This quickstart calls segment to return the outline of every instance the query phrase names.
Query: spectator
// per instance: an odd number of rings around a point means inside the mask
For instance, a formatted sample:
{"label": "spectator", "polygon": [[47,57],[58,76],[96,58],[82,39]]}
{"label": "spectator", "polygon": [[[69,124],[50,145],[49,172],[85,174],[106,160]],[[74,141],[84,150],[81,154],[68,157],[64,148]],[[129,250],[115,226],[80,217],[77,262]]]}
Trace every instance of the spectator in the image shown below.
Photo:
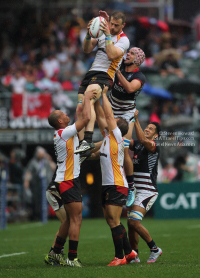
{"label": "spectator", "polygon": [[16,69],[15,76],[13,76],[11,83],[12,88],[12,92],[18,94],[23,94],[25,90],[26,78],[22,75],[22,71],[18,69],[17,71]]}
{"label": "spectator", "polygon": [[60,65],[58,60],[52,52],[49,52],[47,58],[43,60],[42,67],[43,71],[44,70],[46,77],[50,79],[54,77],[54,75],[60,72]]}
{"label": "spectator", "polygon": [[174,163],[174,159],[173,158],[169,158],[168,157],[167,162],[166,166],[162,169],[162,182],[166,182],[166,183],[170,182],[175,178],[177,174],[177,170],[174,166],[173,163]]}
{"label": "spectator", "polygon": [[24,181],[24,185],[25,193],[29,198],[30,204],[25,203],[27,204],[25,205],[30,206],[31,212],[31,219],[34,220],[39,220],[41,215],[41,179],[43,170],[45,170],[46,176],[46,185],[48,185],[52,178],[53,172],[55,171],[56,165],[52,160],[52,159],[45,149],[41,147],[37,147],[34,156],[30,161],[25,172]]}
{"label": "spectator", "polygon": [[169,53],[166,57],[164,61],[161,63],[160,70],[161,75],[164,77],[168,76],[169,74],[173,74],[179,76],[177,77],[182,78],[185,76],[180,68],[176,58],[174,57],[176,56],[172,54],[174,53]]}
{"label": "spectator", "polygon": [[22,191],[23,179],[24,168],[22,164],[22,160],[25,156],[24,152],[21,149],[15,148],[11,150],[10,155],[10,160],[8,165],[9,167],[9,176],[10,182],[14,184],[18,184],[19,186]]}

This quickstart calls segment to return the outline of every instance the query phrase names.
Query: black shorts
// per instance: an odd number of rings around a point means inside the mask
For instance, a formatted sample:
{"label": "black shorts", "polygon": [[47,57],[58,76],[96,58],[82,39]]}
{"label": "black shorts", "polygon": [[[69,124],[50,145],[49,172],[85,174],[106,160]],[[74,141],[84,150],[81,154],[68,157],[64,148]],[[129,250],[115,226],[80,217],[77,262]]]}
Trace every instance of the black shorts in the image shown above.
{"label": "black shorts", "polygon": [[128,194],[128,188],[120,186],[110,185],[105,185],[107,186],[102,186],[102,204],[103,208],[105,205],[113,205],[122,206],[126,204],[126,202]]}
{"label": "black shorts", "polygon": [[102,71],[88,71],[85,76],[80,85],[78,92],[78,94],[84,94],[88,85],[93,84],[97,84],[101,87],[102,91],[104,86],[105,85],[109,87],[109,90],[113,85],[113,81],[107,73]]}
{"label": "black shorts", "polygon": [[72,202],[82,202],[82,197],[81,186],[79,178],[76,178],[71,180],[60,182],[62,183],[56,183],[57,185],[57,189],[62,199],[62,202],[65,204]]}

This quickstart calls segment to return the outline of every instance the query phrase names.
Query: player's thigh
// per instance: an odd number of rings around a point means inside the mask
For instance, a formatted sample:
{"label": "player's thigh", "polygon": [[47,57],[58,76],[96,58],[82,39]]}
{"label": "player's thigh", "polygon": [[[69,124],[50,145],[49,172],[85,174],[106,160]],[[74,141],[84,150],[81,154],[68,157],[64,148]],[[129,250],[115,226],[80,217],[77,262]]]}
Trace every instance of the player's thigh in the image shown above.
{"label": "player's thigh", "polygon": [[60,210],[55,211],[55,213],[57,217],[61,222],[62,224],[66,219],[66,212],[64,208],[65,207],[58,209]]}
{"label": "player's thigh", "polygon": [[101,96],[102,90],[100,85],[96,84],[92,84],[88,85],[88,86],[85,92],[86,93],[90,91],[92,91],[96,92],[96,96],[95,100],[98,100]]}

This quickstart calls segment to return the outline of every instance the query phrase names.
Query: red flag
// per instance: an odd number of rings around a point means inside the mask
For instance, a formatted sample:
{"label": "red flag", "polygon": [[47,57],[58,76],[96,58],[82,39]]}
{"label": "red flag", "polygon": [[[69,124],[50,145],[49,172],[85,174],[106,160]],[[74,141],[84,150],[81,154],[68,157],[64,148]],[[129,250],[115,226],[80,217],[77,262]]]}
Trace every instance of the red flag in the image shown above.
{"label": "red flag", "polygon": [[26,116],[31,117],[36,116],[41,119],[43,118],[47,118],[51,112],[52,104],[52,97],[50,93],[46,93],[36,94],[38,93],[32,94],[26,93],[25,95],[19,94],[12,94],[12,115],[14,118],[22,116]]}
{"label": "red flag", "polygon": [[14,117],[18,117],[22,116],[23,106],[23,95],[21,94],[12,94],[12,116]]}
{"label": "red flag", "polygon": [[27,103],[27,116],[37,116],[40,118],[47,118],[51,112],[52,105],[51,98],[51,94],[47,93],[43,93],[39,94],[28,94]]}

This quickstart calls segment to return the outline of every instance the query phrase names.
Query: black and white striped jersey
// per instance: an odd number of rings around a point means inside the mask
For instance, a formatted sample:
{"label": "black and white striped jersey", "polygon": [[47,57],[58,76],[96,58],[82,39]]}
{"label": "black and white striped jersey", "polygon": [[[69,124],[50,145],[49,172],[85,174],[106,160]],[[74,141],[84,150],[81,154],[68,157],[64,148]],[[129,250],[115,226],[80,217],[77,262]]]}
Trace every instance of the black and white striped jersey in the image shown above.
{"label": "black and white striped jersey", "polygon": [[132,72],[126,72],[124,68],[124,64],[120,69],[122,74],[126,79],[126,80],[130,82],[133,80],[138,80],[142,83],[140,89],[135,92],[131,93],[128,94],[122,86],[118,79],[117,75],[115,75],[115,78],[111,93],[110,94],[109,98],[112,108],[114,115],[119,117],[123,115],[123,114],[135,109],[136,105],[136,97],[139,95],[146,80],[145,77],[139,68],[135,70]]}
{"label": "black and white striped jersey", "polygon": [[133,161],[134,165],[134,179],[135,187],[139,190],[146,190],[153,191],[157,192],[157,175],[158,161],[160,153],[160,148],[157,146],[155,141],[155,148],[154,152],[149,152],[147,149],[146,151],[145,147],[137,140],[134,141],[134,146],[132,150],[133,151],[134,151]]}

